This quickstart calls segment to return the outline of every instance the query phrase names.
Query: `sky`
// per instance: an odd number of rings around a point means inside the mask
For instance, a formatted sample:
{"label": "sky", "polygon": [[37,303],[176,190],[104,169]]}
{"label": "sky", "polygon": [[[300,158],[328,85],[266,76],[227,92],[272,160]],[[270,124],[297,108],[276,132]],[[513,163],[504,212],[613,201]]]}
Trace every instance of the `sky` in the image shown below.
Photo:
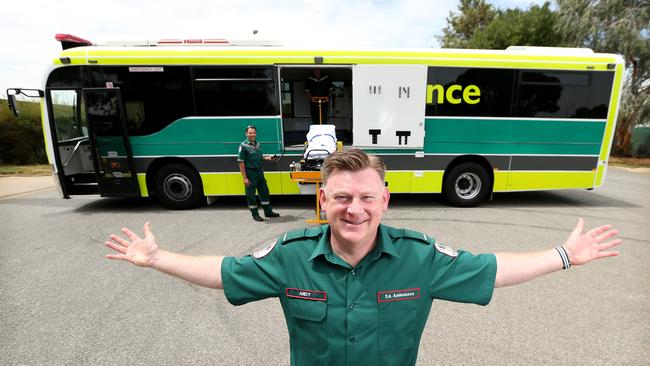
{"label": "sky", "polygon": [[[450,11],[457,11],[458,0],[332,0],[324,1],[302,0],[184,0],[172,2],[168,0],[8,0],[3,2],[1,9],[3,15],[0,24],[0,97],[5,97],[8,87],[37,88],[42,89],[45,70],[62,49],[54,38],[56,33],[72,34],[99,44],[109,41],[208,38],[245,39],[274,39],[288,46],[331,47],[378,47],[421,48],[440,47],[435,36],[441,35]],[[544,4],[543,0],[487,0],[496,7],[503,9],[517,7],[525,10],[532,4]]]}

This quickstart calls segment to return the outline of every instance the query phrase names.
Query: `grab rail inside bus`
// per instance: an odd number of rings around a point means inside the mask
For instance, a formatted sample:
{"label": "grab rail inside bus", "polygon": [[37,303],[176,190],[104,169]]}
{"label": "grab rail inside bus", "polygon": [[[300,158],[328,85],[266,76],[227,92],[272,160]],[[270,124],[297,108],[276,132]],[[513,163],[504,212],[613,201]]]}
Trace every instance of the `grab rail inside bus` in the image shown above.
{"label": "grab rail inside bus", "polygon": [[81,137],[77,142],[72,152],[68,157],[67,159],[63,164],[64,167],[67,167],[71,161],[77,151],[82,143],[87,141],[90,139],[87,137]]}

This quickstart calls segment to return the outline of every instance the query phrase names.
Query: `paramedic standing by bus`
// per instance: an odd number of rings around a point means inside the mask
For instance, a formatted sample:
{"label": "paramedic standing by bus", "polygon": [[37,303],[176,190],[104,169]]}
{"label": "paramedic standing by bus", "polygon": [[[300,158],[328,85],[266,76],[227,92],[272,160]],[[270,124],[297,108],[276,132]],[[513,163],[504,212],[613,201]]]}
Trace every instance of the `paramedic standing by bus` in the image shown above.
{"label": "paramedic standing by bus", "polygon": [[256,140],[256,126],[247,126],[246,131],[246,135],[247,139],[240,144],[238,158],[239,168],[243,178],[247,203],[250,210],[255,221],[264,221],[258,212],[258,208],[256,200],[256,189],[259,194],[265,217],[279,217],[280,215],[272,211],[270,204],[269,191],[264,175],[263,168],[263,160],[271,160],[272,158],[268,156],[263,156],[261,146]]}
{"label": "paramedic standing by bus", "polygon": [[[320,69],[313,69],[313,75],[306,80],[305,87],[305,91],[310,101],[312,124],[322,124],[327,123],[326,119],[328,112],[329,103],[333,89],[333,85],[328,75],[322,75]],[[322,120],[319,114],[320,112],[322,115]],[[320,101],[320,107],[319,104],[319,99]]]}

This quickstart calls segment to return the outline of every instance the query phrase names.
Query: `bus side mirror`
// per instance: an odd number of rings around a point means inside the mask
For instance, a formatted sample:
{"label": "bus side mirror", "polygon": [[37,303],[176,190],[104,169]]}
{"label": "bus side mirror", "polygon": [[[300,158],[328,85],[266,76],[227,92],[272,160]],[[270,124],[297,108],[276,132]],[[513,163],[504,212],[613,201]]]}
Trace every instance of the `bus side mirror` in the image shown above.
{"label": "bus side mirror", "polygon": [[10,110],[13,114],[14,116],[18,117],[20,113],[17,107],[17,103],[15,94],[9,94],[7,95],[8,99],[8,105]]}
{"label": "bus side mirror", "polygon": [[[20,115],[20,110],[18,109],[18,105],[17,101],[16,96],[20,94],[30,98],[43,98],[45,94],[43,90],[37,89],[12,88],[11,88],[6,90],[8,105],[11,112],[17,117]],[[28,91],[29,93],[24,92]]]}

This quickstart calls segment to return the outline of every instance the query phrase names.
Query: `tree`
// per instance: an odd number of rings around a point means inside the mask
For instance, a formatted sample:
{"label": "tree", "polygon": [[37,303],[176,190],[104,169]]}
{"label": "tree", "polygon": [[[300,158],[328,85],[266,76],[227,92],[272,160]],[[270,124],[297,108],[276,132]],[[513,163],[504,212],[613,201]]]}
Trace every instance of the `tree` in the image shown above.
{"label": "tree", "polygon": [[629,154],[632,129],[637,125],[650,121],[650,3],[646,0],[557,0],[560,18],[557,29],[563,36],[563,42],[576,47],[588,47],[598,52],[620,53],[625,59],[627,70],[616,133],[614,153]]}
{"label": "tree", "polygon": [[504,49],[511,45],[554,46],[560,45],[562,38],[555,28],[558,21],[558,14],[552,11],[548,2],[541,6],[533,5],[527,10],[522,10],[518,8],[502,10],[494,8],[483,0],[461,0],[458,7],[459,14],[451,12],[447,19],[447,26],[443,30],[443,35],[438,37],[442,47],[497,49]]}
{"label": "tree", "polygon": [[437,37],[442,47],[453,48],[470,48],[469,44],[470,40],[476,32],[480,32],[484,28],[496,17],[497,11],[489,4],[484,0],[460,0],[458,7],[460,14],[456,14],[451,11],[446,19],[448,25],[443,30],[443,35]]}
{"label": "tree", "polygon": [[500,10],[494,8],[483,0],[461,0],[458,7],[460,14],[450,13],[442,36],[438,37],[442,47],[504,49],[512,45],[555,46],[582,47],[590,48],[596,52],[623,54],[627,66],[615,138],[614,153],[621,154],[629,154],[632,132],[635,126],[650,121],[650,0],[556,0],[557,10],[552,10],[548,2],[541,6],[533,5],[527,10],[513,9]]}
{"label": "tree", "polygon": [[38,103],[30,103],[22,101],[18,101],[20,108],[24,113],[19,118],[10,113],[6,100],[0,99],[0,164],[40,164],[47,163],[42,129],[40,119],[40,107]]}
{"label": "tree", "polygon": [[547,2],[541,6],[533,5],[527,10],[522,10],[518,8],[503,10],[498,10],[496,17],[486,26],[481,30],[473,34],[468,43],[469,48],[498,49],[505,49],[510,46],[557,46],[561,45],[562,39],[560,33],[555,30],[556,25],[559,19],[558,14],[550,9],[550,3]]}

